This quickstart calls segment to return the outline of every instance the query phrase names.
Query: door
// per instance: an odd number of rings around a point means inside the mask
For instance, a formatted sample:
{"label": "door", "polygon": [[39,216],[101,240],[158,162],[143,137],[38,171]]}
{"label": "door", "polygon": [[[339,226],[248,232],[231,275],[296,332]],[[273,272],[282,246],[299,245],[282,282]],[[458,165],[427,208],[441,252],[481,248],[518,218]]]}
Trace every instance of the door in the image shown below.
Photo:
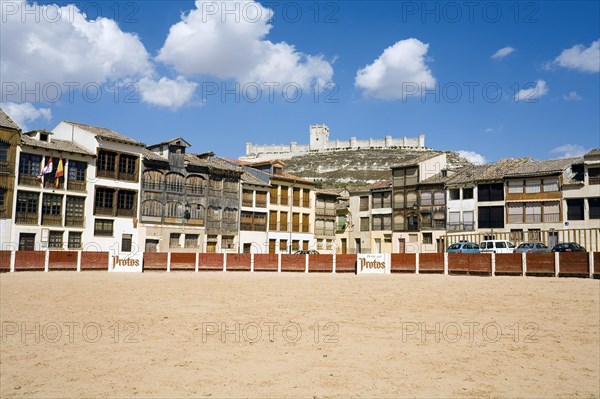
{"label": "door", "polygon": [[269,254],[275,254],[276,248],[276,240],[272,239],[270,240],[269,241]]}
{"label": "door", "polygon": [[23,233],[21,233],[19,237],[19,251],[33,251],[35,248],[35,234]]}
{"label": "door", "polygon": [[158,250],[159,240],[151,239],[147,239],[145,243],[145,252],[157,252]]}
{"label": "door", "polygon": [[342,239],[341,240],[341,248],[342,254],[347,254],[347,242],[345,238],[344,238]]}
{"label": "door", "polygon": [[361,240],[357,238],[356,240],[355,238],[355,243],[356,253],[362,253],[361,246]]}
{"label": "door", "polygon": [[548,234],[548,244],[549,248],[553,248],[558,242],[558,233],[555,231],[550,231]]}
{"label": "door", "polygon": [[402,238],[398,240],[399,246],[399,253],[405,253],[405,245],[406,243],[404,238]]}
{"label": "door", "polygon": [[380,252],[381,254],[381,239],[375,239],[375,253],[379,254]]}
{"label": "door", "polygon": [[246,254],[250,254],[251,252],[251,243],[244,243],[243,246],[243,253]]}
{"label": "door", "polygon": [[216,242],[207,242],[207,246],[206,251],[208,253],[215,253],[216,251]]}

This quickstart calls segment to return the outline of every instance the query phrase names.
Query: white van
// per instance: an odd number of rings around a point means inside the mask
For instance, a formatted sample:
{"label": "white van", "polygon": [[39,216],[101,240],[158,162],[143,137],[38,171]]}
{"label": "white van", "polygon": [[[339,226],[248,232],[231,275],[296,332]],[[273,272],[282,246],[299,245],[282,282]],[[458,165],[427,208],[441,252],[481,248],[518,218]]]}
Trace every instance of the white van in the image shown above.
{"label": "white van", "polygon": [[509,241],[505,240],[485,240],[480,243],[480,253],[513,253],[515,249],[515,245]]}

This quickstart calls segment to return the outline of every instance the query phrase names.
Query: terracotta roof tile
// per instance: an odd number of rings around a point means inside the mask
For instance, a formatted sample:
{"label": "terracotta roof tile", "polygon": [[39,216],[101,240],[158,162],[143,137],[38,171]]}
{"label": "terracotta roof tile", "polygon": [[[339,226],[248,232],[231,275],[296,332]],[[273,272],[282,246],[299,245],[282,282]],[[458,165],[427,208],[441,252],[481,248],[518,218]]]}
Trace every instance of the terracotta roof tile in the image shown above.
{"label": "terracotta roof tile", "polygon": [[98,127],[85,124],[68,121],[63,121],[66,123],[78,127],[91,133],[103,139],[134,145],[139,146],[145,146],[145,144],[141,142],[106,128]]}
{"label": "terracotta roof tile", "polygon": [[16,130],[21,130],[19,126],[0,108],[0,127],[3,127]]}
{"label": "terracotta roof tile", "polygon": [[22,145],[56,151],[61,152],[80,154],[84,155],[95,156],[95,154],[83,148],[71,141],[62,140],[58,139],[53,139],[49,142],[42,141],[36,140],[32,138],[25,134],[21,134],[21,141]]}

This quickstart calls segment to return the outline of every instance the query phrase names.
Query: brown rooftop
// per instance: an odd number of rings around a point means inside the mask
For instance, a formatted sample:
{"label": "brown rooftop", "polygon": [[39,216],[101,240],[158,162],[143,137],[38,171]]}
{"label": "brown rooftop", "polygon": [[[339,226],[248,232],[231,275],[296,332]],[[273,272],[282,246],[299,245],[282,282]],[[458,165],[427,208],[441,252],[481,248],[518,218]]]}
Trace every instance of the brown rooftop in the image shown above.
{"label": "brown rooftop", "polygon": [[7,129],[21,130],[19,126],[0,108],[0,127],[9,128]]}
{"label": "brown rooftop", "polygon": [[114,141],[122,143],[145,147],[145,144],[141,142],[116,132],[107,128],[93,126],[85,124],[74,122],[68,121],[64,121],[64,122],[73,126],[78,127],[91,133],[103,139]]}

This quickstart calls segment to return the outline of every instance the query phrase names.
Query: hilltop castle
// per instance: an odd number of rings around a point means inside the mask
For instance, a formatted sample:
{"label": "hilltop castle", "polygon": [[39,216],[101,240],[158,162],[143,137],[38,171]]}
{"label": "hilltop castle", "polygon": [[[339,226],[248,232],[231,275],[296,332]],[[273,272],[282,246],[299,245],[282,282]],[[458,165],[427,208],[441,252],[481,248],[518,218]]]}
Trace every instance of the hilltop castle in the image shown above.
{"label": "hilltop castle", "polygon": [[359,140],[355,137],[352,137],[348,140],[329,140],[330,131],[327,125],[310,125],[310,144],[305,145],[292,142],[288,145],[255,145],[250,142],[246,142],[246,154],[240,158],[241,160],[254,161],[258,161],[276,158],[281,159],[285,159],[311,152],[321,152],[366,149],[389,148],[425,149],[425,135],[421,134],[418,138],[405,137],[396,139],[391,136],[387,136],[383,139],[375,139]]}

